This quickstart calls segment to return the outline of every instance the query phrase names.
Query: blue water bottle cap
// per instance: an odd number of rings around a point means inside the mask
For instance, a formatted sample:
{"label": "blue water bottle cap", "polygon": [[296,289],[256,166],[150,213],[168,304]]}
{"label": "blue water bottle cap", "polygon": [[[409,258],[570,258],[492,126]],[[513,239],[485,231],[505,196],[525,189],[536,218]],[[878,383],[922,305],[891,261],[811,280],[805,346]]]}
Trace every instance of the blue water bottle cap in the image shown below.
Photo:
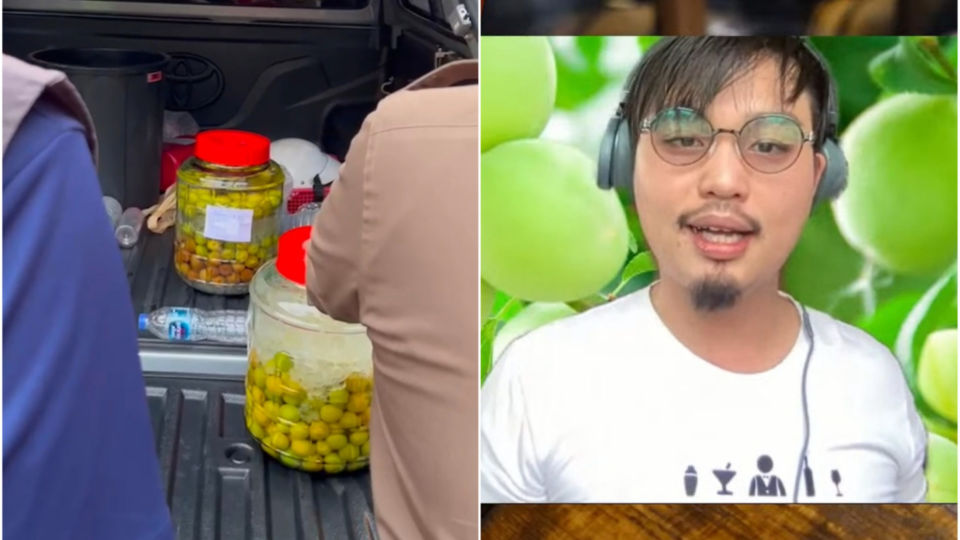
{"label": "blue water bottle cap", "polygon": [[149,315],[147,314],[140,314],[139,317],[138,325],[140,330],[146,330],[148,326],[149,319]]}

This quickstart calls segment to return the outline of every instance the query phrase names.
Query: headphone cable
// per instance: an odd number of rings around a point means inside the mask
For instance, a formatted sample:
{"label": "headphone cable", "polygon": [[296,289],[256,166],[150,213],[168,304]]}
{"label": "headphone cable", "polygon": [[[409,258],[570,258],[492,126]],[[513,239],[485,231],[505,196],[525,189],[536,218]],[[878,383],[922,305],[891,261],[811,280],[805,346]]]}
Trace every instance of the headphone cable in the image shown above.
{"label": "headphone cable", "polygon": [[809,342],[809,346],[806,357],[803,370],[801,388],[802,396],[804,427],[804,432],[803,445],[798,462],[793,499],[794,504],[798,502],[800,482],[804,467],[809,471],[806,453],[808,448],[810,425],[806,390],[807,374],[809,365],[814,349],[814,335],[807,311],[805,307],[801,305],[803,330]]}

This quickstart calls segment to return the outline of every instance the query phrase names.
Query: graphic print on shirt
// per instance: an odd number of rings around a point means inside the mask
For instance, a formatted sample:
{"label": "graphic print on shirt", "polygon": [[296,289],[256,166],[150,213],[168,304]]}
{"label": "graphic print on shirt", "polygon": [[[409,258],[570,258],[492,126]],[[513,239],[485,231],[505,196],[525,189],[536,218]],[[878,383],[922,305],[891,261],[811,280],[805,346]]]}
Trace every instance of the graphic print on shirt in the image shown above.
{"label": "graphic print on shirt", "polygon": [[836,468],[831,471],[831,478],[833,482],[836,486],[837,492],[837,497],[843,497],[839,486],[841,481],[841,477],[839,472]]}
{"label": "graphic print on shirt", "polygon": [[697,474],[696,470],[693,465],[687,466],[684,476],[684,485],[687,496],[694,496],[696,492],[697,482]]}
{"label": "graphic print on shirt", "polygon": [[808,460],[805,455],[803,459],[804,468],[803,472],[806,489],[806,494],[809,498],[815,496],[815,491],[813,475],[812,471],[809,465]]}
{"label": "graphic print on shirt", "polygon": [[716,493],[720,495],[733,495],[733,493],[727,490],[727,485],[733,478],[736,474],[736,471],[730,469],[732,463],[728,462],[725,469],[714,469],[713,473],[721,485],[721,490]]}
{"label": "graphic print on shirt", "polygon": [[782,480],[775,475],[769,474],[773,468],[773,460],[767,455],[761,455],[758,459],[757,466],[761,474],[757,474],[751,481],[749,492],[749,496],[785,496],[786,492]]}

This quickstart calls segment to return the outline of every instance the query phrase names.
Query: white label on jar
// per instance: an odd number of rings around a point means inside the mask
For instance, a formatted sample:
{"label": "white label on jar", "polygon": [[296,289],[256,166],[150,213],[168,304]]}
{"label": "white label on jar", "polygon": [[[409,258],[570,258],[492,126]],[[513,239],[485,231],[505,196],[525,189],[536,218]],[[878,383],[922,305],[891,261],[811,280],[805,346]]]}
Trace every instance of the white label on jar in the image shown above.
{"label": "white label on jar", "polygon": [[245,243],[250,242],[252,234],[253,209],[240,209],[207,205],[204,232],[204,237],[230,242],[238,242]]}

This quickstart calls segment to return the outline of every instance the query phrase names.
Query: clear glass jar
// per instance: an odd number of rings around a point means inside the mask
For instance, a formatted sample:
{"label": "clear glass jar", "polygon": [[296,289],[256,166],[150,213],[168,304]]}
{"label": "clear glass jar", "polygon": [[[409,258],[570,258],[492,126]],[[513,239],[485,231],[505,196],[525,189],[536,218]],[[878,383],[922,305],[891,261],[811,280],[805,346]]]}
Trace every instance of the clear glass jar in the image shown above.
{"label": "clear glass jar", "polygon": [[373,384],[372,346],[362,325],[342,323],[327,316],[308,304],[304,284],[304,241],[309,238],[310,226],[289,231],[280,237],[280,252],[278,258],[265,263],[255,276],[250,286],[251,301],[249,310],[248,337],[249,368],[245,380],[246,394],[245,417],[248,430],[264,451],[290,467],[311,472],[338,473],[362,469],[368,465],[370,452],[369,431]]}
{"label": "clear glass jar", "polygon": [[277,217],[282,198],[284,175],[279,165],[269,159],[269,139],[256,134],[229,130],[217,130],[200,133],[197,137],[195,156],[186,161],[178,170],[176,232],[174,260],[177,272],[189,285],[203,292],[229,295],[246,294],[251,280],[264,261],[275,256],[277,240]]}

